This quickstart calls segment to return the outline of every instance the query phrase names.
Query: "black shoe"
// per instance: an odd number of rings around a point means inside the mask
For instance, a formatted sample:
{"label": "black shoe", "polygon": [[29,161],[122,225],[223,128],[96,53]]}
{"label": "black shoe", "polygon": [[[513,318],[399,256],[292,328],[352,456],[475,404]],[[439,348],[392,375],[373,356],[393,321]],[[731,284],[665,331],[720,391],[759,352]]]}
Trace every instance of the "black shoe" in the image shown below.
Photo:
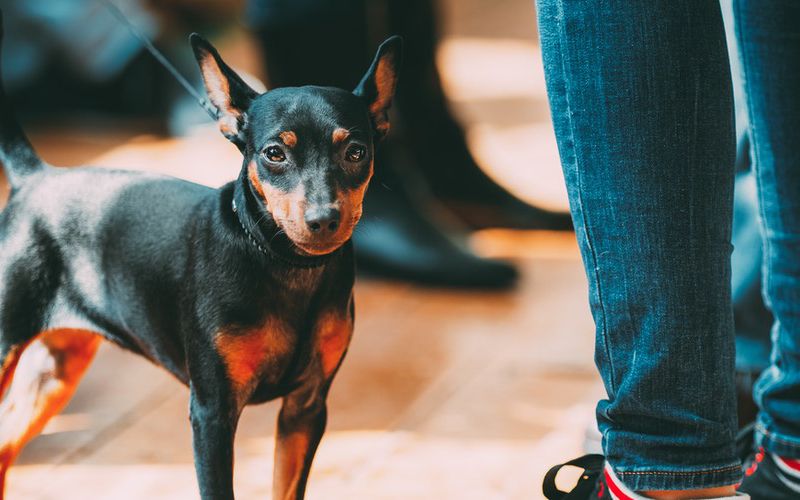
{"label": "black shoe", "polygon": [[[587,500],[591,499],[604,500],[612,500],[604,475],[604,468],[605,460],[603,455],[590,454],[552,467],[544,477],[542,490],[545,497],[549,500]],[[559,490],[555,481],[559,471],[566,466],[573,466],[585,470],[573,489],[568,492]]]}
{"label": "black shoe", "polygon": [[[549,211],[532,206],[516,197],[489,177],[475,161],[467,145],[462,127],[452,113],[443,89],[435,58],[436,48],[441,37],[439,32],[440,20],[437,2],[430,0],[395,0],[387,2],[389,31],[405,37],[403,71],[397,90],[396,110],[399,118],[398,124],[407,137],[407,149],[418,172],[424,179],[434,197],[471,228],[499,227],[528,229],[572,230],[570,213]],[[381,20],[375,19],[372,24],[380,25]]]}
{"label": "black shoe", "polygon": [[[605,460],[603,455],[590,454],[553,467],[546,474],[543,483],[543,494],[549,500],[636,500],[645,498],[629,490],[614,474],[611,470],[605,468]],[[569,492],[565,492],[558,489],[555,483],[557,474],[565,466],[574,466],[585,470],[573,489]],[[794,496],[751,496],[752,500],[773,500],[796,499],[800,498],[800,493],[795,493]],[[735,495],[743,500],[750,500],[743,489]]]}
{"label": "black shoe", "polygon": [[[424,178],[435,198],[468,225],[476,229],[499,227],[515,229],[536,229],[568,231],[574,229],[569,212],[554,212],[530,205],[512,194],[488,176],[475,161],[467,145],[460,127],[446,109],[438,109],[438,117],[434,107],[425,107],[425,114],[417,120],[409,120],[407,128],[409,149],[418,167],[418,171]],[[414,111],[405,109],[402,100],[397,107],[402,117],[408,117]]]}
{"label": "black shoe", "polygon": [[[796,500],[800,498],[800,461],[794,460],[786,461],[760,449],[750,458],[746,465],[745,475],[738,491],[749,494],[752,500]],[[798,466],[798,470],[793,469]]]}
{"label": "black shoe", "polygon": [[418,202],[410,200],[410,195],[399,185],[393,191],[380,184],[370,186],[365,201],[364,215],[353,236],[359,273],[437,286],[502,289],[512,287],[518,279],[518,273],[515,267],[505,262],[481,258],[455,243],[431,217],[430,211],[421,209]]}

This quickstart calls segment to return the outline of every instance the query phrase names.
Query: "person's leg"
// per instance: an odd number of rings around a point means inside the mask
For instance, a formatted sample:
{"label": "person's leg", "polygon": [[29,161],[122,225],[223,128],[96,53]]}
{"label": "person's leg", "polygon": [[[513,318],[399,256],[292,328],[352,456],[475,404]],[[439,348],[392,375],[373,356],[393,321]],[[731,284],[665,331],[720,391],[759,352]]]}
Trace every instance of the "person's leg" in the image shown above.
{"label": "person's leg", "polygon": [[608,463],[626,486],[637,491],[702,489],[737,484],[742,474],[735,452],[736,417],[734,385],[734,345],[730,288],[731,222],[735,148],[731,81],[719,0],[538,0],[540,32],[550,102],[576,230],[589,282],[591,308],[597,325],[596,361],[609,396],[598,404],[597,415]]}
{"label": "person's leg", "polygon": [[761,411],[757,423],[757,439],[767,451],[788,458],[800,458],[800,150],[798,146],[798,132],[800,128],[800,3],[793,0],[735,0],[736,21],[748,99],[754,162],[758,183],[764,242],[765,268],[763,288],[767,303],[775,318],[772,334],[773,346],[771,365],[757,381],[754,394]]}

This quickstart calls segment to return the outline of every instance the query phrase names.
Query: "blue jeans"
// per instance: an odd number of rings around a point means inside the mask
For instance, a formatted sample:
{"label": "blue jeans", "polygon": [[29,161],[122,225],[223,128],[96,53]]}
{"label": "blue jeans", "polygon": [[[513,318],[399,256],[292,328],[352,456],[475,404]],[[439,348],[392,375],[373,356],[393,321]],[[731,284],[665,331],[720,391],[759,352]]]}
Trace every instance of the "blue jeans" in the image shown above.
{"label": "blue jeans", "polygon": [[[607,459],[621,479],[634,490],[704,488],[739,483],[742,471],[733,446],[736,430],[730,255],[735,143],[731,78],[719,0],[538,0],[539,25],[550,103],[575,226],[589,283],[590,304],[597,328],[596,361],[609,396],[598,404],[597,415]],[[759,438],[768,450],[800,458],[800,136],[800,45],[800,7],[791,0],[737,0],[735,11],[746,86],[765,240],[765,294],[775,316],[773,364],[759,382],[756,395],[761,406]]]}
{"label": "blue jeans", "polygon": [[764,288],[765,301],[775,317],[772,332],[773,347],[770,366],[756,384],[754,395],[761,411],[757,423],[757,438],[763,447],[778,454],[800,459],[800,146],[798,142],[800,127],[800,3],[790,0],[738,0],[735,4],[738,42],[742,48],[742,60],[745,78],[754,164],[756,168],[764,244]]}

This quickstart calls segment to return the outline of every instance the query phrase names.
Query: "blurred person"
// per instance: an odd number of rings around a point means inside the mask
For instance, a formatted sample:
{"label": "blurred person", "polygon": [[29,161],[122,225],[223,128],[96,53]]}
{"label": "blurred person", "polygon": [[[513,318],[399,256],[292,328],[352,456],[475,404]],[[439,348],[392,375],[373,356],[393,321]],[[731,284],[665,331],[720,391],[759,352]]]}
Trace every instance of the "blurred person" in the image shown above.
{"label": "blurred person", "polygon": [[734,337],[731,288],[731,257],[735,140],[731,77],[718,0],[607,2],[538,0],[538,17],[549,98],[574,221],[589,283],[590,303],[597,327],[596,361],[609,396],[596,407],[605,457],[588,456],[566,463],[587,469],[571,493],[558,492],[553,479],[560,466],[547,473],[544,490],[548,498],[722,498],[787,499],[800,497],[800,225],[800,166],[795,160],[795,136],[800,120],[800,5],[786,0],[735,0],[736,27],[741,52],[764,245],[764,293],[774,321],[770,364],[755,384],[754,397],[760,408],[754,432],[759,449],[749,460],[744,480],[735,441],[737,430]]}
{"label": "blurred person", "polygon": [[[113,117],[125,117],[129,122],[146,120],[149,128],[162,132],[177,131],[172,115],[184,92],[171,75],[144,49],[141,42],[111,14],[104,0],[39,0],[32,2],[21,0],[0,0],[6,19],[6,38],[14,50],[2,62],[10,99],[29,117],[47,122],[79,116],[103,120]],[[186,26],[200,27],[224,25],[234,21],[237,11],[229,6],[222,7],[211,0],[189,2],[185,0],[127,0],[117,3],[143,36],[153,40],[186,75],[197,75],[194,62],[185,47]]]}
{"label": "blurred person", "polygon": [[400,80],[395,108],[397,115],[392,135],[379,151],[381,169],[376,172],[376,182],[367,194],[365,217],[355,239],[360,267],[379,274],[448,285],[508,286],[517,275],[509,265],[478,258],[467,249],[452,242],[452,237],[463,237],[465,229],[493,226],[522,228],[571,229],[568,215],[542,210],[522,202],[495,183],[481,170],[468,150],[462,129],[449,111],[435,62],[439,18],[434,0],[250,0],[245,18],[259,38],[263,50],[270,87],[304,84],[332,85],[350,89],[356,84],[370,41],[391,33],[403,36],[407,44],[402,73],[409,76]]}
{"label": "blurred person", "polygon": [[[10,46],[14,48],[2,62],[8,92],[19,108],[29,114],[40,115],[49,119],[76,111],[86,111],[143,116],[159,105],[159,89],[164,82],[148,77],[156,66],[154,61],[142,54],[141,43],[112,17],[103,4],[96,0],[75,0],[68,2],[53,0],[30,2],[15,0],[1,0],[0,4],[6,19],[6,37]],[[162,30],[159,19],[138,0],[132,0],[126,4],[126,13],[146,37],[156,37]]]}

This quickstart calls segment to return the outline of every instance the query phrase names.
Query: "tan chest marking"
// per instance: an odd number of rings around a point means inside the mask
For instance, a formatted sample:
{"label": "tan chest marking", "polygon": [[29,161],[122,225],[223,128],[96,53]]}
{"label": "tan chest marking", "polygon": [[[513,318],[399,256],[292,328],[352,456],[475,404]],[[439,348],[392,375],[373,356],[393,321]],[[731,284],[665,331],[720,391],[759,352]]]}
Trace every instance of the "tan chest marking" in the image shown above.
{"label": "tan chest marking", "polygon": [[275,362],[281,357],[286,355],[292,349],[291,332],[285,323],[275,318],[270,318],[260,327],[247,330],[240,330],[229,332],[221,331],[215,337],[216,348],[225,366],[229,378],[235,388],[242,388],[247,386],[260,375],[266,364]]}
{"label": "tan chest marking", "polygon": [[321,367],[325,376],[331,376],[340,363],[346,351],[352,336],[352,321],[349,315],[343,316],[337,312],[328,312],[322,314],[318,321],[316,331],[316,345],[320,357]]}

